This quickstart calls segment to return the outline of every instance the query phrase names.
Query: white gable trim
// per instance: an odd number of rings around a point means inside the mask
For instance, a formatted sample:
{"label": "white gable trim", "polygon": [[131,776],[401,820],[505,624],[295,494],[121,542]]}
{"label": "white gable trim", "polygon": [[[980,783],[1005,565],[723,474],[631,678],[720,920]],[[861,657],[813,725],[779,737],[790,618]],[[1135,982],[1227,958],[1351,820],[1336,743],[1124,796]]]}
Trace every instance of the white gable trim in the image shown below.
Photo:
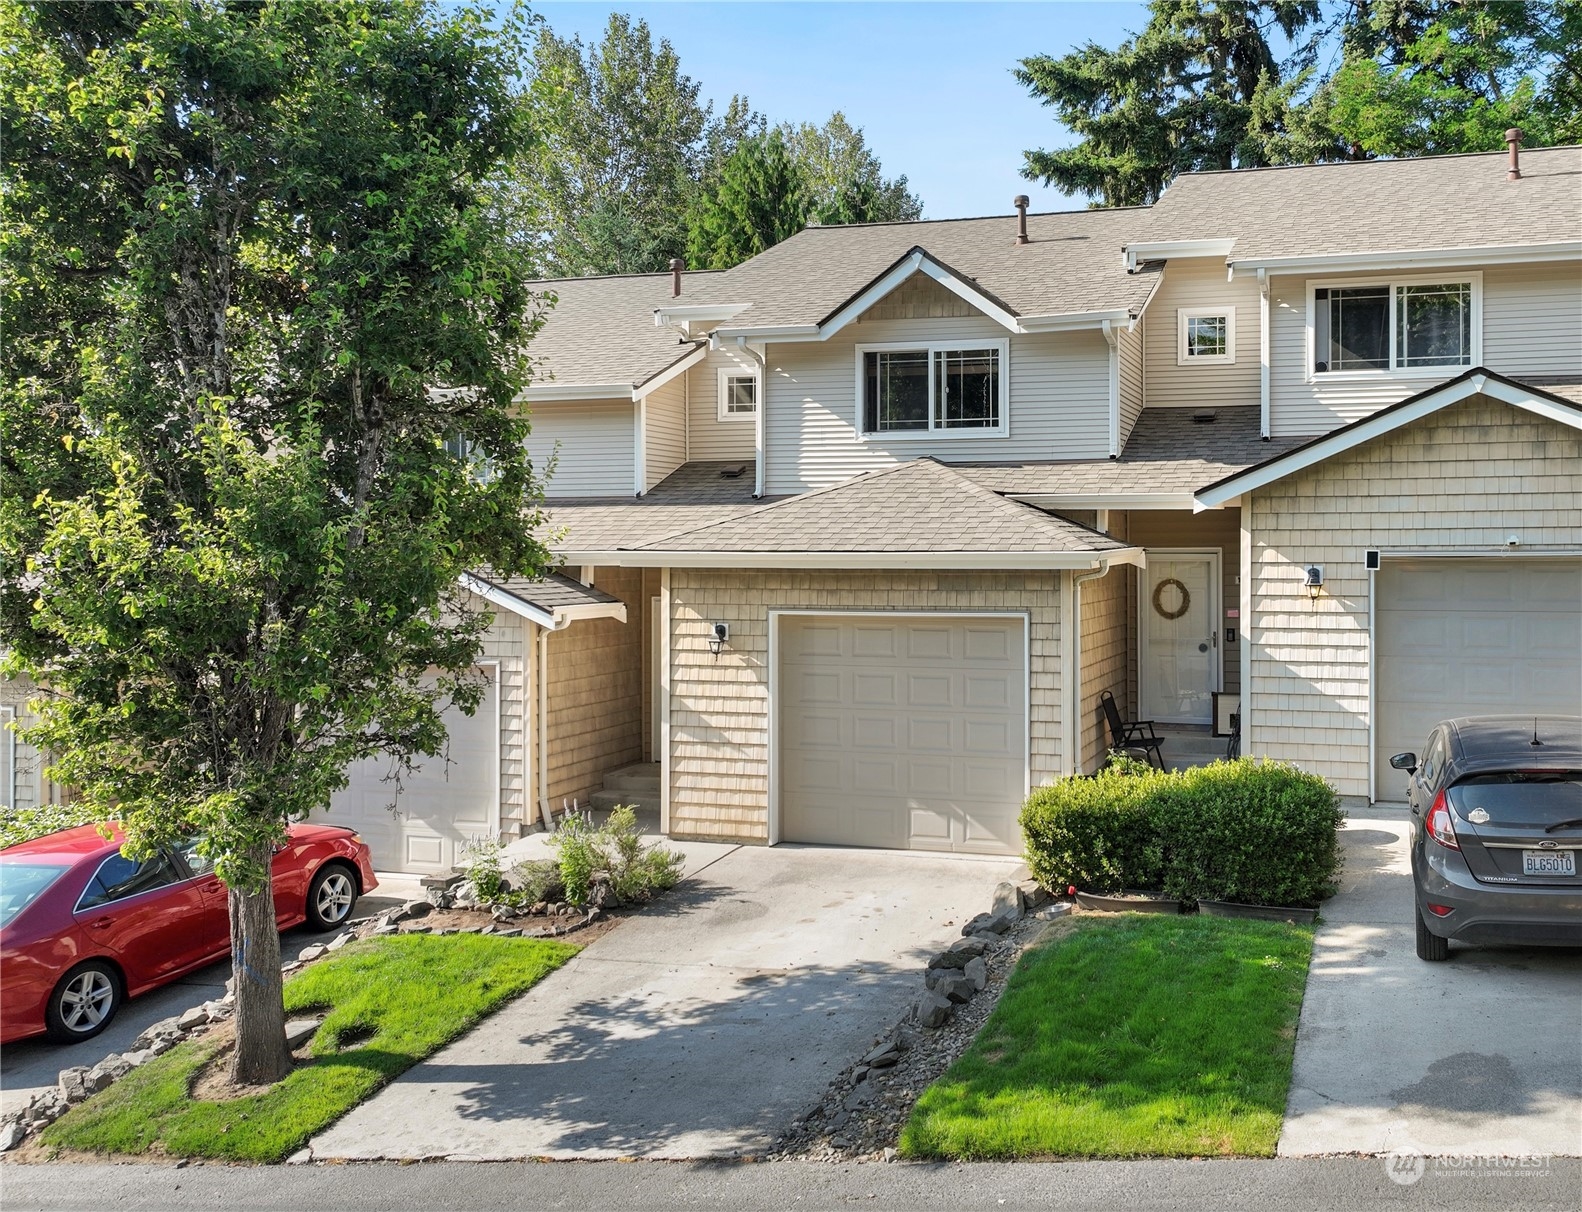
{"label": "white gable trim", "polygon": [[554,630],[563,629],[568,623],[579,620],[598,618],[615,618],[625,623],[627,614],[625,604],[620,602],[591,602],[560,607],[547,611],[517,596],[502,588],[471,574],[463,573],[459,579],[461,585],[470,592],[496,606],[543,628]]}
{"label": "white gable trim", "polygon": [[890,294],[918,272],[926,275],[1010,331],[1019,331],[1017,318],[978,290],[946,269],[920,250],[914,250],[884,275],[839,310],[819,327],[819,340],[826,340],[860,318],[864,312]]}
{"label": "white gable trim", "polygon": [[639,401],[658,390],[706,359],[708,352],[708,344],[700,344],[691,352],[631,390],[631,396],[634,401]]}
{"label": "white gable trim", "polygon": [[794,551],[723,552],[700,550],[632,550],[610,553],[610,559],[601,561],[627,567],[817,569],[1094,569],[1101,563],[1145,565],[1144,548],[1128,547],[1100,552],[1065,552],[1043,551],[1019,552],[937,551],[898,552]]}
{"label": "white gable trim", "polygon": [[1194,494],[1195,511],[1223,506],[1241,495],[1305,469],[1475,395],[1481,394],[1582,431],[1582,412],[1502,381],[1475,374],[1431,391],[1410,404],[1395,407],[1340,430],[1319,441]]}

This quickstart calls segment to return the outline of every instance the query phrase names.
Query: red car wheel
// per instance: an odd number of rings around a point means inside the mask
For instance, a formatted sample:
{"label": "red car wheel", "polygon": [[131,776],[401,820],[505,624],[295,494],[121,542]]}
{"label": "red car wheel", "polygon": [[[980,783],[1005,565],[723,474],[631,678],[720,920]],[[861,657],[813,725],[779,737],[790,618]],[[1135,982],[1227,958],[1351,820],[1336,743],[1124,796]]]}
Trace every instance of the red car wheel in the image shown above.
{"label": "red car wheel", "polygon": [[118,1011],[122,998],[121,980],[116,970],[105,961],[91,960],[71,969],[55,987],[45,1008],[46,1032],[56,1042],[69,1043],[90,1039],[105,1029]]}
{"label": "red car wheel", "polygon": [[316,873],[309,885],[306,901],[306,917],[308,925],[314,930],[327,931],[339,926],[350,916],[358,896],[357,877],[350,868],[338,861],[327,864]]}

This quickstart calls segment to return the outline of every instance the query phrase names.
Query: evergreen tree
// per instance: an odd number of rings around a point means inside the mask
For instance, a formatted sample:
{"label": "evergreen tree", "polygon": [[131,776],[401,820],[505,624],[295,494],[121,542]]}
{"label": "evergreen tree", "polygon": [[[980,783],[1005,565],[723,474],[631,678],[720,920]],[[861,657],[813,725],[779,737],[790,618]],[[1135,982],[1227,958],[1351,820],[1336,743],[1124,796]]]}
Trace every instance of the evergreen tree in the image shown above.
{"label": "evergreen tree", "polygon": [[722,167],[718,183],[702,192],[690,216],[688,244],[689,264],[695,268],[724,269],[740,263],[800,231],[808,222],[809,198],[802,171],[792,157],[781,130],[777,129],[743,140]]}

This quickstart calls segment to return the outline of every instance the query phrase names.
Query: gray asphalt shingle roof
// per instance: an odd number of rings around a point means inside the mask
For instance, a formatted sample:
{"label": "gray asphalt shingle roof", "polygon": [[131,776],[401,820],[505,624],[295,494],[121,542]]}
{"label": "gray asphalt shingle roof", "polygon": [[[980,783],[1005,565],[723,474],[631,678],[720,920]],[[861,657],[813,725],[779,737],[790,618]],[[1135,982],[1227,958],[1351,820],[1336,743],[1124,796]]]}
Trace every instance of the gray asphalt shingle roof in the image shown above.
{"label": "gray asphalt shingle roof", "polygon": [[663,538],[626,546],[648,551],[739,552],[943,553],[950,552],[1098,552],[1123,549],[1126,545],[1102,533],[1030,507],[1006,500],[955,469],[930,458],[921,458]]}
{"label": "gray asphalt shingle roof", "polygon": [[547,612],[570,606],[619,603],[620,599],[593,586],[589,586],[561,573],[552,573],[540,578],[509,577],[505,578],[489,575],[482,578],[525,602]]}
{"label": "gray asphalt shingle roof", "polygon": [[[751,496],[755,485],[755,460],[692,461],[677,470],[641,498],[627,497],[549,500],[544,504],[548,521],[542,532],[554,551],[570,553],[611,552],[743,513],[764,504]],[[741,475],[725,476],[720,473],[741,468]]]}
{"label": "gray asphalt shingle roof", "polygon": [[1506,152],[1183,174],[1175,179],[1151,209],[1138,217],[1126,242],[1234,238],[1233,260],[1558,242],[1582,239],[1582,146],[1523,150],[1520,181],[1506,180]]}

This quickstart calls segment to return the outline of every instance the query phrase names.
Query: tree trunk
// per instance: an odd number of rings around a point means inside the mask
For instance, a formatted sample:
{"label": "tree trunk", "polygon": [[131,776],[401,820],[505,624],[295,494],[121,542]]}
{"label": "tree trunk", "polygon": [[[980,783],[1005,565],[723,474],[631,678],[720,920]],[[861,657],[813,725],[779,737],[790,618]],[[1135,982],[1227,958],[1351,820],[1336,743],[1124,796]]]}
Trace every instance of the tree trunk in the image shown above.
{"label": "tree trunk", "polygon": [[[236,1043],[229,1081],[238,1085],[272,1084],[289,1075],[293,1063],[286,1047],[279,937],[276,927],[272,884],[267,879],[256,892],[231,888],[228,895],[236,1012],[235,1017]],[[273,855],[266,851],[262,856],[262,869],[269,872]]]}

